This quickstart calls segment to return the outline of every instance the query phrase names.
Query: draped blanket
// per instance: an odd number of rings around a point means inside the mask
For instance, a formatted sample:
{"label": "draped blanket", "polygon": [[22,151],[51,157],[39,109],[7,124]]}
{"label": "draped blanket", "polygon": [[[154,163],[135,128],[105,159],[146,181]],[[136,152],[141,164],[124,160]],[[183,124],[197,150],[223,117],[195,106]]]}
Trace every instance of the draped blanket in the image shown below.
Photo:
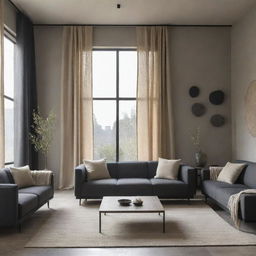
{"label": "draped blanket", "polygon": [[210,180],[216,181],[218,177],[218,176],[223,168],[224,167],[215,166],[211,166],[209,167],[210,175]]}
{"label": "draped blanket", "polygon": [[244,190],[236,194],[231,195],[228,202],[228,208],[230,212],[231,216],[231,217],[237,229],[240,225],[240,221],[238,216],[239,206],[240,199],[243,194],[255,194],[256,196],[256,189],[246,189],[248,190]]}
{"label": "draped blanket", "polygon": [[34,181],[34,185],[38,186],[51,185],[51,179],[52,171],[46,170],[33,170],[35,171],[31,171],[31,174]]}

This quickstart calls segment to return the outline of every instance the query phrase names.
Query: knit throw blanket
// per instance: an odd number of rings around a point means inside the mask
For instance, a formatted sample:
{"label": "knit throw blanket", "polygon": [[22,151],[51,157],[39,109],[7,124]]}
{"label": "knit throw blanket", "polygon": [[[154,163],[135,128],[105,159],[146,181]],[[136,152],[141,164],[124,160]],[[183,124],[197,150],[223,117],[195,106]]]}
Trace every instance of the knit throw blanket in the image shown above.
{"label": "knit throw blanket", "polygon": [[210,180],[216,181],[218,177],[218,176],[223,168],[224,167],[215,166],[211,166],[209,167],[210,175]]}
{"label": "knit throw blanket", "polygon": [[49,185],[51,184],[51,179],[52,171],[46,170],[33,170],[35,171],[31,171],[31,174],[34,181],[34,185],[40,186]]}
{"label": "knit throw blanket", "polygon": [[236,194],[231,195],[228,202],[228,208],[230,212],[231,216],[232,219],[237,229],[240,225],[240,220],[238,216],[239,208],[239,204],[241,195],[246,194],[256,194],[256,189],[246,189],[248,190],[244,190]]}

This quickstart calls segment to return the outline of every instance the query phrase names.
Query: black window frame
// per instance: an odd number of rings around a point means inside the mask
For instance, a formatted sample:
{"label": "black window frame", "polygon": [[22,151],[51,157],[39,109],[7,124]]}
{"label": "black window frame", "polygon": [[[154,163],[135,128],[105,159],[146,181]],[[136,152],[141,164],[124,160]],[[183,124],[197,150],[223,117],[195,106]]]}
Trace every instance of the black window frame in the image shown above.
{"label": "black window frame", "polygon": [[108,101],[108,100],[117,102],[116,103],[116,162],[119,162],[119,144],[120,146],[119,139],[119,105],[120,101],[135,101],[136,103],[137,98],[135,97],[120,97],[119,94],[119,52],[126,51],[137,51],[137,49],[135,48],[93,48],[93,51],[109,51],[116,52],[116,97],[93,97],[93,102],[99,100],[104,100]]}
{"label": "black window frame", "polygon": [[[16,46],[16,37],[14,33],[5,26],[4,29],[4,38],[5,38],[11,42]],[[14,97],[12,98],[4,94],[3,93],[3,97],[4,99],[12,101],[14,105]],[[5,162],[4,165],[6,166],[15,164],[14,163],[14,158],[13,161],[9,162]],[[5,63],[4,64],[5,66]],[[5,87],[5,84],[4,85]],[[14,131],[13,132],[14,134]]]}

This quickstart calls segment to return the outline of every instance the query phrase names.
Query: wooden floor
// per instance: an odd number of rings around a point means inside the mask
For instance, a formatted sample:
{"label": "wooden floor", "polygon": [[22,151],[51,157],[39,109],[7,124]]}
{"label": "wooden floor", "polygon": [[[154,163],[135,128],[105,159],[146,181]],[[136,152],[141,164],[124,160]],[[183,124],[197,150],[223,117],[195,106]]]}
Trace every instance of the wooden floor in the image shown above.
{"label": "wooden floor", "polygon": [[3,251],[0,247],[0,255],[11,256],[48,256],[52,255],[57,256],[97,256],[101,255],[108,256],[155,256],[181,256],[185,255],[194,256],[213,256],[217,255],[228,256],[256,256],[256,246],[240,246],[238,247],[176,247],[154,248],[115,248],[97,249],[99,248],[91,249],[93,248],[88,249],[84,248],[57,249],[31,249],[13,250],[5,248]]}

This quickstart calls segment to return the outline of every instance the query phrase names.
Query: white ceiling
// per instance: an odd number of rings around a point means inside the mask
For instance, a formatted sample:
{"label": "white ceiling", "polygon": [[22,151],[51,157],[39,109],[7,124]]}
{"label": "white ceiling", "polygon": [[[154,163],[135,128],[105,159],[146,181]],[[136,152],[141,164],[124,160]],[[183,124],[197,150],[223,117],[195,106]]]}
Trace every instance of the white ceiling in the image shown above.
{"label": "white ceiling", "polygon": [[[55,24],[144,24],[158,24],[203,25],[231,25],[244,15],[256,4],[256,0],[11,0],[14,4],[30,16],[34,23]],[[115,5],[121,3],[121,9],[117,9]]]}

